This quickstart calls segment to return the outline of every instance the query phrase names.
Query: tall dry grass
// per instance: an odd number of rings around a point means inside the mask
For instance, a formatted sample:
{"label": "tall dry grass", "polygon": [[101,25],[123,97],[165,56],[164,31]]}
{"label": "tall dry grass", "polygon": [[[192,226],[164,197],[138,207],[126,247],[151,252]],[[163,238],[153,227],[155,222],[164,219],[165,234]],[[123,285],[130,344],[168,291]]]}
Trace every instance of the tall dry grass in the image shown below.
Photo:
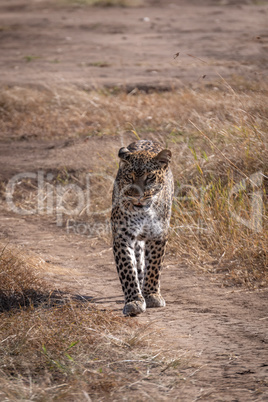
{"label": "tall dry grass", "polygon": [[[194,131],[184,151],[189,157],[184,158],[189,164],[182,171],[179,163],[175,168],[176,188],[173,218],[173,239],[175,252],[180,254],[186,262],[212,273],[219,273],[223,283],[245,285],[250,287],[267,286],[268,274],[268,165],[267,106],[265,99],[267,92],[261,90],[238,93],[228,86],[230,92],[222,96],[207,96],[204,102],[211,102],[210,120],[203,119],[206,112],[199,113],[199,122],[188,119]],[[175,149],[179,147],[177,141],[181,142],[180,136],[176,132],[172,134]],[[217,109],[221,104],[221,111]]]}

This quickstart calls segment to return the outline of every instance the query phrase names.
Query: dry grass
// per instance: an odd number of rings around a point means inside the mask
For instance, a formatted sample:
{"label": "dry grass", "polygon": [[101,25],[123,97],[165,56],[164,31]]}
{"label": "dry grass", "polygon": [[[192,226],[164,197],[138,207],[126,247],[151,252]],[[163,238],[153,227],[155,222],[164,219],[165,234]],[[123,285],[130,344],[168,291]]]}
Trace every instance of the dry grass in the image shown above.
{"label": "dry grass", "polygon": [[[250,287],[267,286],[268,244],[267,202],[268,148],[267,130],[268,126],[267,85],[244,82],[236,77],[231,86],[222,80],[213,87],[196,90],[145,93],[137,90],[127,93],[116,89],[87,92],[73,88],[61,88],[50,90],[40,90],[15,87],[2,91],[0,98],[1,114],[0,132],[11,139],[26,139],[33,136],[39,139],[71,138],[76,139],[86,139],[89,146],[96,136],[104,139],[119,139],[140,137],[157,139],[172,150],[176,194],[172,222],[171,251],[179,255],[188,263],[210,272],[222,274],[223,283],[245,284]],[[101,149],[101,160],[95,165],[98,172],[114,176],[117,168],[117,146]],[[106,186],[102,185],[95,191],[96,203],[108,206],[111,194],[107,194]]]}
{"label": "dry grass", "polygon": [[205,145],[206,149],[210,148],[209,144],[204,141],[192,123],[196,124],[200,130],[204,130],[211,137],[216,139],[216,144],[228,145],[231,136],[225,138],[224,133],[239,127],[250,127],[253,123],[263,132],[267,124],[268,112],[266,102],[267,90],[262,89],[237,93],[227,87],[218,86],[213,89],[207,89],[196,91],[186,90],[160,93],[156,92],[148,93],[133,91],[128,94],[116,88],[105,91],[101,90],[89,92],[70,87],[65,88],[43,89],[14,87],[1,91],[0,98],[1,134],[11,139],[26,139],[32,137],[41,139],[74,138],[101,135],[118,135],[134,129],[143,137],[152,133],[162,141],[180,141],[189,145],[197,142]]}
{"label": "dry grass", "polygon": [[[0,303],[1,307],[0,318],[0,399],[9,401],[28,400],[41,401],[59,399],[71,401],[107,398],[120,401],[120,396],[132,383],[145,381],[154,383],[156,377],[164,370],[175,367],[174,353],[171,359],[162,356],[162,351],[153,352],[149,347],[152,332],[150,327],[141,327],[135,320],[116,316],[110,311],[99,311],[93,304],[73,299],[67,295],[55,294],[38,274],[39,266],[26,264],[28,257],[14,248],[6,247],[2,249],[0,260]],[[176,369],[187,364],[177,357]],[[142,394],[137,391],[136,396],[140,399]]]}
{"label": "dry grass", "polygon": [[34,273],[31,267],[31,259],[15,252],[7,245],[0,244],[1,253],[0,254],[0,312],[12,310],[12,309],[24,307],[41,303],[46,298],[48,298],[49,294],[48,290],[43,282],[39,277],[38,273]]}
{"label": "dry grass", "polygon": [[[179,162],[174,169],[176,182],[173,221],[173,250],[181,255],[185,261],[211,273],[220,273],[223,283],[228,284],[246,285],[251,288],[268,285],[268,272],[268,168],[267,107],[263,96],[266,92],[261,90],[239,94],[229,87],[231,93],[226,96],[206,97],[204,103],[214,101],[214,107],[211,102],[211,119],[204,119],[205,111],[199,115],[199,122],[188,119],[194,130],[185,148],[185,139],[182,159],[186,162],[183,170]],[[181,149],[181,138],[174,132],[174,149]]]}

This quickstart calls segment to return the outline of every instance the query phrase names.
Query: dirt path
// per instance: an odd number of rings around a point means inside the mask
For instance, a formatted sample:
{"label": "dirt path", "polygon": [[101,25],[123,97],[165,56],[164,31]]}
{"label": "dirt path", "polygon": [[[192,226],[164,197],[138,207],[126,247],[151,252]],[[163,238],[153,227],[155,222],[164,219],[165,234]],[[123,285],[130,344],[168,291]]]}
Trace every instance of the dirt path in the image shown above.
{"label": "dirt path", "polygon": [[[0,70],[0,83],[24,85],[28,84],[41,86],[75,84],[83,88],[96,88],[106,85],[114,87],[142,88],[159,87],[166,88],[189,85],[193,87],[219,79],[219,74],[224,78],[235,77],[250,80],[263,80],[267,75],[268,55],[267,2],[253,2],[244,0],[190,2],[184,1],[143,1],[145,7],[135,8],[86,8],[80,5],[71,6],[72,1],[66,2],[69,6],[62,7],[63,1],[46,1],[2,0],[0,6],[0,45],[1,49]],[[178,52],[178,57],[173,59]]]}

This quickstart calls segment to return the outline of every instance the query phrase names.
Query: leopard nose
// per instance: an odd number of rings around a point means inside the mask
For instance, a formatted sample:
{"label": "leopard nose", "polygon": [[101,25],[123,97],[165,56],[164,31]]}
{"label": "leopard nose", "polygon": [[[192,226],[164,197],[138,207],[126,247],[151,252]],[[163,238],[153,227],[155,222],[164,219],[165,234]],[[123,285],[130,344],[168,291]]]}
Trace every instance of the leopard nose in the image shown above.
{"label": "leopard nose", "polygon": [[137,185],[133,185],[131,188],[132,196],[139,198],[142,197],[143,193],[142,189],[141,187]]}

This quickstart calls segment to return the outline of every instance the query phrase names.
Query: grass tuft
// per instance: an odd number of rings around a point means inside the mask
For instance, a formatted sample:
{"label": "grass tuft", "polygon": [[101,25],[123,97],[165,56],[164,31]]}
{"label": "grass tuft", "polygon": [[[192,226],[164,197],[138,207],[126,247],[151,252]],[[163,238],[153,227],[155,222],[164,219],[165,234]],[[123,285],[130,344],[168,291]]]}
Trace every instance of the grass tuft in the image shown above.
{"label": "grass tuft", "polygon": [[46,285],[39,276],[38,273],[33,271],[31,265],[31,259],[26,259],[19,252],[15,252],[13,248],[1,245],[0,260],[0,312],[7,311],[17,308],[21,308],[40,304],[46,298],[50,295]]}

